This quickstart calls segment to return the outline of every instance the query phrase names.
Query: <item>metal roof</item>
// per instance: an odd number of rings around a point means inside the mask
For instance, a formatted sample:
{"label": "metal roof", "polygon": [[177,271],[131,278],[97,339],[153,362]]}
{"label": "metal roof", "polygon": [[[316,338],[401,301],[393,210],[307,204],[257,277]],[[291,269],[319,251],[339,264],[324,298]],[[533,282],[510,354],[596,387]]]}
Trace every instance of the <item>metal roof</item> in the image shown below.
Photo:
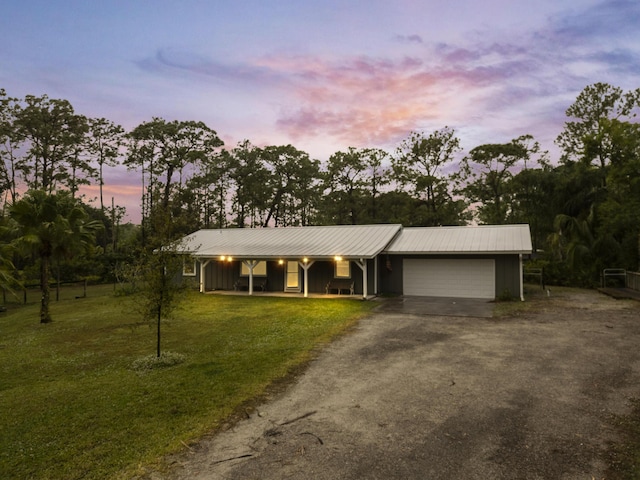
{"label": "metal roof", "polygon": [[502,253],[519,254],[531,253],[532,247],[529,225],[512,225],[461,226],[443,227],[420,227],[404,228],[401,233],[383,252],[391,254],[487,254]]}
{"label": "metal roof", "polygon": [[378,225],[310,226],[300,227],[260,228],[203,229],[185,237],[182,249],[197,257],[213,258],[223,256],[251,259],[286,258],[333,258],[338,255],[347,258],[372,258],[379,254],[395,237],[402,227],[396,224]]}

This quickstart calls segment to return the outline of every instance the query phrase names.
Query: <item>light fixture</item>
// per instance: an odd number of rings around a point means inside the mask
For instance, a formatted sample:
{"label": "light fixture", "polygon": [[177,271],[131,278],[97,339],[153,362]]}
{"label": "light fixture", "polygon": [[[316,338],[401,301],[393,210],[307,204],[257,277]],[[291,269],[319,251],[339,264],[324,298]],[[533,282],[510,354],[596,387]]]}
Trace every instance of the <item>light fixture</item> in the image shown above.
{"label": "light fixture", "polygon": [[279,258],[278,263],[279,265],[283,265],[284,264],[284,260],[280,259]]}
{"label": "light fixture", "polygon": [[339,262],[342,261],[342,257],[340,256],[336,256],[334,257],[335,261]]}
{"label": "light fixture", "polygon": [[303,258],[303,263],[306,263],[304,264],[308,263],[308,258],[306,257]]}
{"label": "light fixture", "polygon": [[223,255],[220,256],[220,261],[225,261],[226,257]]}
{"label": "light fixture", "polygon": [[227,259],[228,262],[230,262],[234,259],[230,256],[228,256]]}

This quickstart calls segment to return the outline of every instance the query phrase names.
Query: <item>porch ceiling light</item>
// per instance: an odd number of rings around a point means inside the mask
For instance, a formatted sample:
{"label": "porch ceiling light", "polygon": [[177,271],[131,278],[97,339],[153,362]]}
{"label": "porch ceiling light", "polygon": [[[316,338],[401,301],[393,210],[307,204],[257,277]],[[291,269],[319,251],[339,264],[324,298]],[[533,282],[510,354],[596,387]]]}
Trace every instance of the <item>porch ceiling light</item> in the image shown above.
{"label": "porch ceiling light", "polygon": [[284,260],[280,259],[279,258],[278,263],[279,265],[283,265],[284,264]]}
{"label": "porch ceiling light", "polygon": [[342,261],[342,257],[340,256],[335,256],[334,258],[336,262]]}
{"label": "porch ceiling light", "polygon": [[308,263],[308,258],[306,257],[303,258],[303,263],[306,263],[304,264]]}
{"label": "porch ceiling light", "polygon": [[220,261],[225,261],[226,259],[227,258],[223,255],[222,255],[219,257]]}

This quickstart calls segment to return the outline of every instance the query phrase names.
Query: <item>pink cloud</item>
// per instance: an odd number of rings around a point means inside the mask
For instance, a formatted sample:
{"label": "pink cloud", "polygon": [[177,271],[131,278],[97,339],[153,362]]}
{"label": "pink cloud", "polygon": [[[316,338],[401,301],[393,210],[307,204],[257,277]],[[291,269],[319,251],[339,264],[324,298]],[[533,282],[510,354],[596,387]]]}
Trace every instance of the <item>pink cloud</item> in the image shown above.
{"label": "pink cloud", "polygon": [[[116,206],[127,208],[125,221],[132,221],[137,224],[140,220],[141,185],[114,184],[107,184],[103,186],[103,200],[106,208],[110,208],[112,196]],[[98,208],[100,207],[99,195],[100,193],[98,184],[80,187],[80,193],[93,207]]]}
{"label": "pink cloud", "polygon": [[381,145],[406,135],[418,124],[435,120],[446,111],[454,84],[463,89],[468,80],[467,72],[433,68],[420,59],[413,57],[406,57],[398,60],[382,59],[360,56],[337,62],[315,58],[278,59],[272,58],[263,60],[270,68],[290,70],[289,77],[297,77],[299,81],[292,81],[292,93],[298,101],[283,110],[276,123],[295,139],[310,135],[328,135],[344,142]]}

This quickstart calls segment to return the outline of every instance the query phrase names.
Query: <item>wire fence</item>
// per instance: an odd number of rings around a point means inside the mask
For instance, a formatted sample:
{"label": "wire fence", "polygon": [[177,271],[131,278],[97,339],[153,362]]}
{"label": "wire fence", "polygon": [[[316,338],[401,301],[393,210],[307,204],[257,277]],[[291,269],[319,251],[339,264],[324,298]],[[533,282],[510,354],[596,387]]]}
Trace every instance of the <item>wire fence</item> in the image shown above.
{"label": "wire fence", "polygon": [[[84,298],[88,296],[103,296],[113,294],[115,288],[113,284],[105,284],[93,285],[84,280],[79,281],[54,283],[50,284],[50,301],[54,302]],[[25,305],[37,303],[41,302],[42,294],[40,284],[25,284],[19,289],[14,289],[10,291],[6,289],[2,289],[2,305]]]}

